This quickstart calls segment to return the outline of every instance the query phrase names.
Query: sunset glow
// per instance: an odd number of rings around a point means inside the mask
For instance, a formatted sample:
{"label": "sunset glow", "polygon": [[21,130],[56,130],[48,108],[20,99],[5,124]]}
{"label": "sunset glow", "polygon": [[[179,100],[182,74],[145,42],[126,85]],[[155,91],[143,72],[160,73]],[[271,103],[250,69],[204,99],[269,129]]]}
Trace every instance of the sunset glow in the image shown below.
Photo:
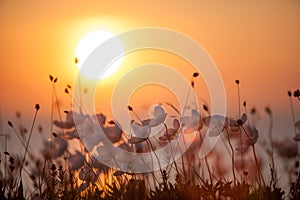
{"label": "sunset glow", "polygon": [[29,0],[25,1],[0,0],[0,162],[0,199],[150,199],[288,199],[300,199],[300,0],[237,0],[145,1],[138,0],[110,1],[89,0],[85,1]]}
{"label": "sunset glow", "polygon": [[[100,30],[96,31],[94,31],[87,34],[80,39],[77,46],[75,51],[75,55],[76,63],[79,69],[80,70],[88,57],[95,49],[108,40],[113,37],[115,37],[115,35],[108,31]],[[104,74],[101,78],[106,78],[114,74],[119,68],[122,65],[123,61],[123,56],[122,56],[116,60],[112,62],[110,66],[107,66],[107,68]],[[119,42],[117,47],[119,51],[123,51],[124,48],[121,41],[119,40],[118,39]],[[88,77],[88,78],[95,79],[94,74],[92,73],[85,73],[84,75]],[[103,66],[98,66],[101,67]]]}

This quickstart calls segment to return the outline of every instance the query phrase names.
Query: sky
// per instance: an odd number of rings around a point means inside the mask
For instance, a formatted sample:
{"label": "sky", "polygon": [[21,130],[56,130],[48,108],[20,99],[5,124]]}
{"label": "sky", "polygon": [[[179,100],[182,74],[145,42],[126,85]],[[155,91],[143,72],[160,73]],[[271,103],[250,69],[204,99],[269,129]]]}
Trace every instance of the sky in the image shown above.
{"label": "sky", "polygon": [[[89,32],[101,29],[109,31],[116,34],[138,28],[149,27],[160,27],[175,30],[192,38],[206,50],[217,65],[223,80],[227,96],[228,115],[237,117],[237,92],[234,80],[240,79],[241,101],[246,100],[249,108],[256,107],[262,119],[262,123],[267,123],[263,111],[266,106],[271,107],[275,119],[274,132],[281,137],[293,135],[292,121],[287,92],[299,88],[300,56],[300,0],[292,0],[216,1],[188,1],[182,2],[168,1],[108,1],[69,1],[47,0],[43,1],[33,0],[25,1],[9,0],[0,0],[0,58],[1,62],[0,73],[0,108],[1,130],[5,132],[8,128],[6,124],[6,120],[17,121],[14,113],[18,111],[22,113],[23,124],[30,124],[33,116],[35,102],[41,105],[38,122],[49,128],[50,122],[52,85],[49,80],[49,73],[58,78],[57,88],[62,110],[69,110],[72,98],[62,92],[67,84],[73,85],[79,71],[74,63],[74,55],[76,46],[81,38]],[[170,55],[154,52],[137,52],[125,61],[119,72],[110,79],[103,82],[105,89],[96,94],[98,104],[97,110],[106,113],[109,106],[109,99],[113,85],[117,80],[135,65],[148,62],[164,63],[172,66],[179,71],[188,79],[194,71],[187,63]],[[294,101],[296,118],[300,119],[299,111],[300,107],[299,101]],[[146,90],[151,96],[157,94],[153,88],[144,88],[144,92],[140,91],[142,97]],[[201,85],[201,89],[195,90],[205,93],[205,84],[200,80],[196,84]],[[160,100],[154,97],[147,102],[142,102],[147,105]],[[133,104],[146,99],[137,97]]]}

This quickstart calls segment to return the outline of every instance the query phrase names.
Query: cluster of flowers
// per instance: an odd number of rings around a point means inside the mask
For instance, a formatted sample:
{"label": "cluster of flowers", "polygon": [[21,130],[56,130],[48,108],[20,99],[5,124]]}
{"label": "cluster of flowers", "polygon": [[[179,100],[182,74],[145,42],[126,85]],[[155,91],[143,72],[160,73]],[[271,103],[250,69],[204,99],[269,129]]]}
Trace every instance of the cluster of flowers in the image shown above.
{"label": "cluster of flowers", "polygon": [[[102,136],[97,131],[96,125],[100,126],[106,138],[117,147],[129,152],[143,153],[149,151],[146,147],[147,141],[151,139],[151,129],[160,125],[164,125],[159,136],[155,140],[159,146],[158,148],[167,143],[178,138],[185,139],[184,135],[196,132],[196,136],[192,141],[188,149],[190,158],[195,158],[200,148],[203,141],[203,135],[206,131],[209,137],[214,137],[219,136],[222,132],[227,132],[227,136],[231,135],[235,136],[239,134],[243,134],[242,140],[238,140],[238,144],[235,150],[242,153],[247,152],[249,147],[253,147],[257,142],[259,133],[257,129],[246,124],[247,119],[247,115],[243,114],[238,120],[231,120],[227,117],[216,115],[206,116],[202,117],[199,111],[195,109],[190,109],[190,115],[173,119],[169,128],[166,124],[167,114],[164,108],[160,104],[154,107],[152,118],[140,121],[140,123],[132,121],[131,124],[132,135],[127,136],[116,122],[112,121],[107,121],[105,115],[99,114],[92,116],[86,115],[72,111],[65,112],[66,116],[64,121],[56,120],[52,123],[62,130],[58,133],[54,134],[54,139],[50,141],[45,141],[42,153],[46,159],[55,159],[65,155],[72,170],[80,170],[79,177],[83,182],[79,189],[85,190],[90,184],[96,181],[100,173],[109,169],[93,156],[87,153],[95,149],[101,160],[114,160],[114,156],[104,148],[105,143]],[[297,154],[297,144],[292,144],[288,141],[283,141],[281,145],[276,145],[279,155],[286,155],[291,153],[293,157],[296,151]],[[78,140],[85,145],[85,151],[80,151],[76,150],[73,154],[68,151],[68,140]],[[294,140],[299,141],[300,135],[295,136]],[[83,167],[86,162],[91,167]],[[300,122],[297,122],[296,126],[299,129]],[[131,106],[129,111],[132,111]],[[79,125],[75,121],[80,123]],[[208,132],[208,126],[210,131]]]}

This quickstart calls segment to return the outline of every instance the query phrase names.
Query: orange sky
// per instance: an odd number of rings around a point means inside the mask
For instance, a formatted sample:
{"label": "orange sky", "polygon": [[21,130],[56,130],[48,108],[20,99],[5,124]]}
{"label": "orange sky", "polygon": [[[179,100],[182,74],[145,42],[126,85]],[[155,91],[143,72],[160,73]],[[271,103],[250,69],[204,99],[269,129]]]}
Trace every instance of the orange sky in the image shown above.
{"label": "orange sky", "polygon": [[[74,52],[77,44],[81,37],[91,31],[99,29],[106,29],[116,34],[136,28],[153,26],[173,29],[183,33],[193,38],[207,50],[220,70],[224,82],[228,100],[229,113],[236,116],[236,93],[234,81],[238,77],[241,81],[241,90],[242,100],[247,100],[249,106],[256,106],[260,111],[267,105],[272,107],[276,116],[278,132],[282,130],[292,131],[287,90],[293,90],[299,88],[300,58],[300,0],[290,0],[238,1],[212,1],[208,2],[200,1],[191,1],[187,3],[170,1],[132,1],[107,3],[99,1],[66,1],[62,2],[57,0],[47,1],[32,0],[28,1],[0,1],[0,39],[1,49],[0,58],[1,62],[0,75],[0,105],[1,121],[14,120],[14,114],[16,110],[22,111],[25,116],[32,117],[34,103],[39,102],[42,108],[41,115],[49,120],[51,100],[51,85],[47,75],[52,74],[58,77],[58,90],[61,98],[68,100],[63,102],[64,109],[70,108],[70,98],[62,93],[66,83],[72,85],[78,71],[74,64]],[[194,71],[178,61],[173,66],[187,76]],[[165,62],[169,64],[165,57],[155,56],[155,62]],[[129,69],[125,67],[121,69],[120,74],[124,74]],[[144,61],[153,59],[148,54]],[[296,102],[296,109],[299,113],[299,103]],[[108,80],[106,88],[112,88]],[[100,97],[99,103],[105,96]],[[284,133],[291,136],[293,133]],[[113,79],[119,79],[117,75]]]}

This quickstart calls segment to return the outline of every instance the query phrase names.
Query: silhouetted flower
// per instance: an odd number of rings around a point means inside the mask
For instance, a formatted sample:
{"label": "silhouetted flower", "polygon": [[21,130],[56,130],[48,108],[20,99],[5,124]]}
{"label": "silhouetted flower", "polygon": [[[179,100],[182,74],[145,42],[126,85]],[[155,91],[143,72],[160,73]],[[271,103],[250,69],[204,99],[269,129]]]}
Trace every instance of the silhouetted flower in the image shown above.
{"label": "silhouetted flower", "polygon": [[241,117],[240,119],[236,120],[231,120],[230,125],[231,130],[232,132],[236,132],[240,130],[240,126],[242,126],[247,120],[247,115],[244,113]]}
{"label": "silhouetted flower", "polygon": [[59,157],[63,155],[63,154],[66,150],[68,146],[68,145],[67,141],[60,136],[58,136],[54,138],[53,141],[48,141],[44,142],[44,148],[42,151],[42,155],[47,159],[54,159]]}
{"label": "silhouetted flower", "polygon": [[287,138],[287,139],[284,140],[278,143],[275,143],[274,145],[276,148],[279,155],[285,158],[292,158],[296,156],[297,156],[297,143],[293,142],[292,140]]}
{"label": "silhouetted flower", "polygon": [[245,129],[247,133],[243,138],[243,140],[241,144],[239,144],[239,145],[236,149],[237,151],[244,152],[248,150],[248,148],[256,143],[258,139],[258,130],[254,127],[252,127],[246,126]]}
{"label": "silhouetted flower", "polygon": [[75,154],[71,154],[68,158],[69,164],[70,164],[70,168],[73,170],[77,170],[81,168],[83,166],[85,159],[84,155],[82,155],[82,153],[78,151],[77,150]]}
{"label": "silhouetted flower", "polygon": [[295,141],[299,142],[300,140],[300,120],[296,122],[295,125],[296,128],[299,132],[293,137],[294,141]]}
{"label": "silhouetted flower", "polygon": [[106,116],[101,113],[102,114],[97,114],[96,116],[101,128],[106,136],[112,143],[116,143],[116,142],[120,141],[122,134],[123,131],[122,130],[117,123],[114,122],[113,124],[106,125]]}
{"label": "silhouetted flower", "polygon": [[67,139],[79,139],[79,135],[78,134],[77,129],[75,129],[73,130],[64,132],[64,134],[62,134],[62,138],[63,137]]}
{"label": "silhouetted flower", "polygon": [[219,135],[223,130],[223,129],[228,127],[228,118],[220,115],[213,115],[204,118],[203,121],[205,125],[205,126],[209,127],[209,136],[210,136],[214,137]]}
{"label": "silhouetted flower", "polygon": [[68,129],[72,128],[76,125],[75,124],[73,116],[73,111],[68,111],[67,113],[66,111],[66,116],[65,121],[62,121],[54,120],[53,124],[59,127],[59,128]]}
{"label": "silhouetted flower", "polygon": [[165,121],[167,113],[165,111],[162,107],[158,105],[159,106],[155,106],[153,114],[154,118],[149,119],[151,120],[149,124],[150,127],[155,127],[159,125]]}
{"label": "silhouetted flower", "polygon": [[193,109],[191,111],[191,116],[185,116],[180,119],[181,125],[184,133],[190,133],[196,130],[198,130],[199,126],[201,122],[201,116],[199,112],[197,110]]}
{"label": "silhouetted flower", "polygon": [[164,135],[158,138],[161,140],[171,140],[176,137],[177,134],[180,128],[180,124],[178,120],[176,119],[174,119],[173,122],[173,128],[169,128],[164,134]]}
{"label": "silhouetted flower", "polygon": [[145,141],[149,136],[150,132],[150,128],[151,128],[149,124],[147,125],[141,125],[137,123],[133,122],[131,125],[132,131],[133,129],[134,136],[127,141],[131,144],[139,143]]}

